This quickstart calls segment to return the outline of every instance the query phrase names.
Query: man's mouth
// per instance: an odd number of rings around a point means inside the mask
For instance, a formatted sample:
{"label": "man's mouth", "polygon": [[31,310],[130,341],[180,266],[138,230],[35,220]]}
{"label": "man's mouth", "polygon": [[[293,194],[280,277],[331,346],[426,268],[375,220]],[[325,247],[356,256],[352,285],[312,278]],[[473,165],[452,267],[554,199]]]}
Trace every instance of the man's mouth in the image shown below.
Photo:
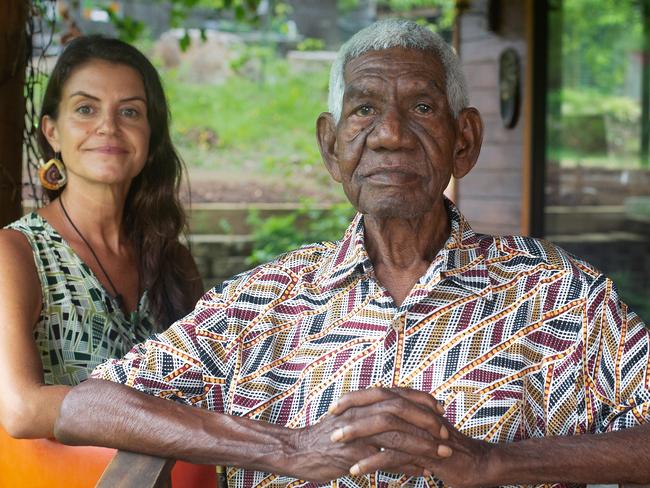
{"label": "man's mouth", "polygon": [[406,170],[403,168],[395,168],[386,167],[382,168],[377,168],[370,171],[363,177],[373,184],[384,185],[403,185],[410,184],[420,179],[420,175],[412,171]]}

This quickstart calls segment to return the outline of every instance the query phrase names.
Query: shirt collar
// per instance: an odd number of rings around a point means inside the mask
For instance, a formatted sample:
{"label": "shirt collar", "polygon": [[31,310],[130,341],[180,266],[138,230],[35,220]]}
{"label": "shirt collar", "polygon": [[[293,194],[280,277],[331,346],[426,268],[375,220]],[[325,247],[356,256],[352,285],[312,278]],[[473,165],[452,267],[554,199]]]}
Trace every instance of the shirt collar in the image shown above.
{"label": "shirt collar", "polygon": [[343,237],[337,244],[331,256],[327,258],[323,265],[317,273],[317,282],[322,290],[332,289],[344,281],[351,275],[356,272],[363,274],[366,273],[372,269],[372,265],[365,249],[364,238],[363,215],[358,212],[347,229]]}
{"label": "shirt collar", "polygon": [[[452,281],[461,287],[486,299],[492,299],[490,279],[484,255],[480,247],[480,241],[465,218],[451,201],[445,198],[451,229],[450,235],[442,249],[438,253],[425,273],[419,281],[419,286],[429,291],[443,279]],[[366,274],[372,270],[372,264],[365,248],[363,214],[357,213],[331,255],[324,263],[318,272],[318,282],[321,289],[326,290],[334,288],[355,273]]]}
{"label": "shirt collar", "polygon": [[486,251],[482,248],[480,240],[458,208],[450,200],[445,199],[451,226],[450,236],[427,272],[426,277],[435,265],[437,259],[441,259],[443,263],[440,273],[441,278],[448,280],[469,291],[488,300],[492,300],[492,290],[488,267],[486,261]]}

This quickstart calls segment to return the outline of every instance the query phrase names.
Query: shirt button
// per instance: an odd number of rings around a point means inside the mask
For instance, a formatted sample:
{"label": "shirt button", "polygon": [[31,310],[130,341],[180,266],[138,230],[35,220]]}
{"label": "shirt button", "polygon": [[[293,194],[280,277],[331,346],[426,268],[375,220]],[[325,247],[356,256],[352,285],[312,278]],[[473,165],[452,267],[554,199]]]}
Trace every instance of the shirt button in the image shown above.
{"label": "shirt button", "polygon": [[[391,325],[394,330],[399,331],[403,330],[404,326],[405,317],[404,315],[400,315],[393,318],[392,322],[391,320]],[[391,488],[396,488],[394,487],[388,487]]]}

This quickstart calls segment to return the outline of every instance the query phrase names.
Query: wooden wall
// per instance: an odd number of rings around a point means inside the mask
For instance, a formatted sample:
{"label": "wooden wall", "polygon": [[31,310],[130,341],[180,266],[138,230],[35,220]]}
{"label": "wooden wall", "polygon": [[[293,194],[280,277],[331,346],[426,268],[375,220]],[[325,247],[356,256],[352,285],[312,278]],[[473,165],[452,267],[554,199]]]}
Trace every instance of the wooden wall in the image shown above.
{"label": "wooden wall", "polygon": [[[471,105],[475,106],[481,113],[485,129],[482,150],[476,167],[463,179],[456,183],[456,201],[475,231],[496,234],[516,234],[527,233],[528,178],[527,171],[528,152],[526,140],[529,116],[524,111],[527,93],[526,76],[528,65],[527,32],[526,26],[528,2],[520,0],[500,0],[500,6],[496,31],[489,30],[489,0],[471,0],[458,18],[457,44],[464,71],[467,77]],[[504,128],[500,115],[499,94],[499,57],[505,48],[513,48],[520,54],[521,70],[521,95],[520,112],[516,126],[511,129]]]}

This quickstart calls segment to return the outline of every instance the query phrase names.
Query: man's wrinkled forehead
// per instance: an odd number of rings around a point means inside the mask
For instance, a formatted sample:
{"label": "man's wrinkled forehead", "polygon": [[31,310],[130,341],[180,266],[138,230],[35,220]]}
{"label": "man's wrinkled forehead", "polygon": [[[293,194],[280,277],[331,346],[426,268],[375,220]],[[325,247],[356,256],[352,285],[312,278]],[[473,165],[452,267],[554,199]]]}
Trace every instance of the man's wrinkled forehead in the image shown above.
{"label": "man's wrinkled forehead", "polygon": [[396,81],[408,79],[409,84],[418,86],[423,90],[428,89],[445,93],[445,70],[437,55],[433,53],[416,49],[398,48],[389,48],[391,49],[369,51],[348,61],[343,70],[346,97],[358,91],[360,85],[380,84],[384,81]]}

